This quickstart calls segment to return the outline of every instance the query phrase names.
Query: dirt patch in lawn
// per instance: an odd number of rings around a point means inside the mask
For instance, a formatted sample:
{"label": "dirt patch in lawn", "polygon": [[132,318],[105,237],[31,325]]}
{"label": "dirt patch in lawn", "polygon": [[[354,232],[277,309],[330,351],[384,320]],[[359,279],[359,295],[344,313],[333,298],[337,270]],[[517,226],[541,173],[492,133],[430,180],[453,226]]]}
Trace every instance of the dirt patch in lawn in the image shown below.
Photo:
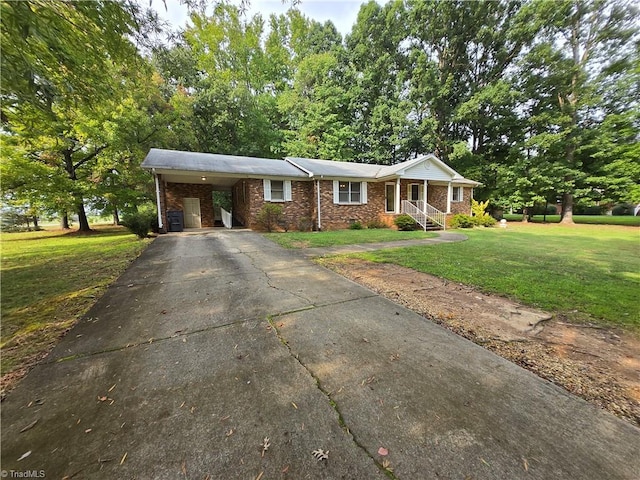
{"label": "dirt patch in lawn", "polygon": [[416,312],[544,378],[640,427],[640,338],[621,329],[571,322],[562,315],[554,315],[519,304],[498,296],[484,294],[474,288],[391,264],[378,264],[356,259],[322,259],[318,261],[335,271]]}

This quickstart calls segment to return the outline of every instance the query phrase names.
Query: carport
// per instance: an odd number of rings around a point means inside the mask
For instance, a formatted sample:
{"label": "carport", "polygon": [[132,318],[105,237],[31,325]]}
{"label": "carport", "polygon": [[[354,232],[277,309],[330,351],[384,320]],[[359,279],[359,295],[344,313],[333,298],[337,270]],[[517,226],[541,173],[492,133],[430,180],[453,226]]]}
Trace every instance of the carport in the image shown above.
{"label": "carport", "polygon": [[[166,150],[160,149],[151,149],[141,166],[154,175],[159,228],[161,232],[171,231],[175,228],[209,228],[217,226],[231,228],[239,223],[233,212],[235,206],[231,193],[234,187],[244,180],[253,179],[262,179],[270,177],[307,178],[306,174],[297,168],[282,160]],[[214,204],[214,191],[229,199],[225,205]]]}

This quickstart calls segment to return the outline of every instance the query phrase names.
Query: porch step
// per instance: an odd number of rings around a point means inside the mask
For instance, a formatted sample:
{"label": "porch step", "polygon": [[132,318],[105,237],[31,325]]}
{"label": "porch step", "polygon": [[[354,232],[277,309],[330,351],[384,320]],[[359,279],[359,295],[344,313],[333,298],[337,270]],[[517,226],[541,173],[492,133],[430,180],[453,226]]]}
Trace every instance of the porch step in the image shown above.
{"label": "porch step", "polygon": [[426,224],[427,225],[423,228],[427,231],[435,231],[442,230],[442,227],[430,221],[427,221]]}

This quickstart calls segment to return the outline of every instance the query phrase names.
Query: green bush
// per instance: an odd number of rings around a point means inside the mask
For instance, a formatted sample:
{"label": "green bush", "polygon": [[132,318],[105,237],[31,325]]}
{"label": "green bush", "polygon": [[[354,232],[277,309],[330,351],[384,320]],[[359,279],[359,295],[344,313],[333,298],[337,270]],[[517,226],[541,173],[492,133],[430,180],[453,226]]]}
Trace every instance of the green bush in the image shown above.
{"label": "green bush", "polygon": [[492,227],[496,225],[497,221],[496,219],[489,215],[484,215],[486,216],[478,217],[472,217],[474,221],[475,225],[479,226],[488,227]]}
{"label": "green bush", "polygon": [[123,225],[140,239],[147,238],[154,225],[157,225],[157,217],[154,212],[146,211],[142,212],[136,212],[128,214],[125,216],[121,223]]}
{"label": "green bush", "polygon": [[624,204],[619,204],[615,206],[612,210],[612,215],[617,216],[633,215],[634,213],[634,206],[630,204],[622,203]]}
{"label": "green bush", "polygon": [[354,221],[349,225],[349,229],[354,230],[361,230],[364,228],[361,222],[357,221]]}
{"label": "green bush", "polygon": [[274,204],[270,203],[263,204],[263,206],[257,216],[257,220],[260,225],[266,230],[270,232],[278,225],[282,218],[283,209],[281,205]]}
{"label": "green bush", "polygon": [[389,225],[379,219],[375,219],[370,221],[367,223],[367,228],[370,229],[380,229],[389,228]]}
{"label": "green bush", "polygon": [[463,214],[455,214],[451,219],[450,223],[450,227],[455,229],[460,228],[473,228],[476,224],[474,218],[469,215]]}
{"label": "green bush", "polygon": [[417,224],[415,220],[410,215],[406,214],[401,214],[393,221],[398,228],[398,230],[405,231],[411,231],[416,229]]}

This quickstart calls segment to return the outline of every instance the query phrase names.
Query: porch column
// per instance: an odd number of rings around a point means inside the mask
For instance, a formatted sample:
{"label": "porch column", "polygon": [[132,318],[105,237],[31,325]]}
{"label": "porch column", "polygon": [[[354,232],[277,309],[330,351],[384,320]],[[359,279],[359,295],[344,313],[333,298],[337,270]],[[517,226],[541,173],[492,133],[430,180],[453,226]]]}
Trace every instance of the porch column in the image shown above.
{"label": "porch column", "polygon": [[451,206],[452,190],[452,186],[451,182],[448,182],[447,194],[446,213],[451,213]]}
{"label": "porch column", "polygon": [[428,181],[426,180],[424,180],[423,189],[423,199],[426,209],[426,206],[428,202],[428,197],[427,193]]}
{"label": "porch column", "polygon": [[400,178],[396,178],[395,205],[395,213],[397,214],[401,213],[401,191]]}
{"label": "porch column", "polygon": [[154,172],[155,185],[156,189],[157,212],[158,220],[158,226],[161,231],[164,227],[163,222],[163,217],[161,208],[160,189],[158,177],[158,175]]}

